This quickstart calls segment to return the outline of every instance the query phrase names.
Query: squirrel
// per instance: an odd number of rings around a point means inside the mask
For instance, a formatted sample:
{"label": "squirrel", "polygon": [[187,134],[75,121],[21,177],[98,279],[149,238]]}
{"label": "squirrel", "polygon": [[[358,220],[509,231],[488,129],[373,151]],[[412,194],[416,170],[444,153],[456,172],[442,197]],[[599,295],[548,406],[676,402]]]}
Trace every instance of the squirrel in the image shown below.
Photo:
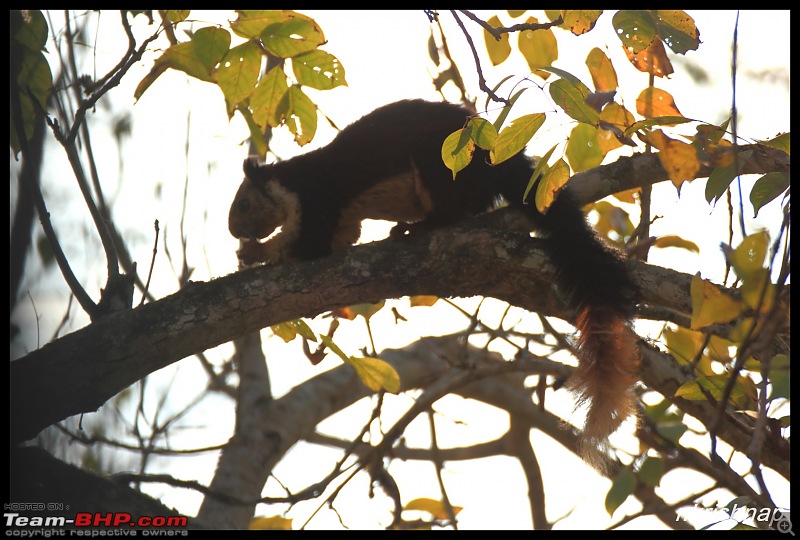
{"label": "squirrel", "polygon": [[[545,236],[547,253],[556,269],[557,283],[575,314],[574,323],[580,333],[577,343],[579,365],[567,385],[577,396],[579,404],[589,405],[579,451],[587,461],[601,469],[607,439],[636,408],[632,387],[637,380],[638,357],[635,335],[630,327],[638,291],[621,255],[598,238],[587,222],[583,212],[568,190],[561,190],[549,209],[541,214],[533,204],[524,204],[523,195],[534,170],[531,160],[521,153],[497,165],[490,165],[487,151],[476,147],[470,164],[454,177],[441,158],[441,146],[446,137],[463,126],[472,114],[466,107],[443,102],[405,100],[382,106],[341,130],[329,145],[275,164],[265,164],[253,157],[244,160],[244,179],[235,196],[229,212],[229,233],[244,241],[237,255],[244,264],[287,262],[319,258],[358,242],[363,219],[379,219],[398,222],[389,235],[418,234],[494,208],[501,199],[526,214],[536,232]],[[265,242],[256,241],[270,236],[280,226],[282,231]]]}

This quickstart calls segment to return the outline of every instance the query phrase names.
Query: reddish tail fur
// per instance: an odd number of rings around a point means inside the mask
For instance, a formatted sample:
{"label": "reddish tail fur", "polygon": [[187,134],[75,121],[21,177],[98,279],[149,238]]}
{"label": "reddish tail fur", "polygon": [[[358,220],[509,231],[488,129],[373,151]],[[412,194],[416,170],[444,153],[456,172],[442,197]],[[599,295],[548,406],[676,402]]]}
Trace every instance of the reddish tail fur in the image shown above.
{"label": "reddish tail fur", "polygon": [[581,333],[578,341],[580,362],[575,373],[568,383],[568,387],[578,396],[578,405],[586,404],[588,408],[580,449],[583,458],[598,469],[604,469],[605,461],[602,451],[610,434],[617,430],[624,420],[635,413],[636,400],[632,387],[637,380],[638,358],[635,336],[629,327],[626,317],[607,309],[585,308],[577,315],[576,326]]}

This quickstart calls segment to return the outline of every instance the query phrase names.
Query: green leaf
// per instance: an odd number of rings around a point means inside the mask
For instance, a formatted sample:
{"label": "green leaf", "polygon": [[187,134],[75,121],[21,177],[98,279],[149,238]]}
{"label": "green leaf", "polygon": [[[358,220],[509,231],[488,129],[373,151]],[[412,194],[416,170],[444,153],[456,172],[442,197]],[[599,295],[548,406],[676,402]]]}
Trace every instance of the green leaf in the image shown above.
{"label": "green leaf", "polygon": [[192,43],[194,44],[196,56],[209,74],[215,66],[216,67],[230,48],[231,37],[229,32],[220,28],[214,27],[205,27],[196,31],[192,37]]}
{"label": "green leaf", "polygon": [[784,133],[768,141],[763,142],[764,145],[784,151],[788,156],[790,153],[790,133]]}
{"label": "green leaf", "polygon": [[612,17],[612,24],[622,42],[624,47],[629,49],[633,54],[637,54],[648,47],[657,36],[656,21],[652,13],[648,11],[634,10],[620,10]]}
{"label": "green leaf", "polygon": [[274,23],[287,20],[296,16],[305,17],[295,12],[286,10],[243,10],[237,12],[238,16],[237,19],[231,22],[231,29],[238,35],[247,39],[259,38],[266,27]]}
{"label": "green leaf", "polygon": [[349,362],[349,358],[333,341],[329,336],[325,335],[319,335],[320,338],[324,345],[328,348],[341,359],[346,362]]}
{"label": "green leaf", "polygon": [[154,81],[169,68],[176,69],[200,80],[211,82],[216,82],[213,75],[213,69],[222,61],[229,50],[230,40],[230,35],[227,31],[213,27],[199,29],[190,41],[170,46],[155,62],[150,72],[141,80],[134,93],[134,97],[138,100]]}
{"label": "green leaf", "polygon": [[669,416],[668,411],[672,405],[670,401],[666,399],[662,399],[662,400],[652,405],[643,404],[643,408],[645,415],[656,423],[668,418]]}
{"label": "green leaf", "polygon": [[754,218],[761,208],[788,190],[790,186],[790,177],[789,173],[777,172],[772,172],[764,175],[755,182],[750,194],[750,201],[754,208]]}
{"label": "green leaf", "polygon": [[285,118],[285,122],[290,131],[294,136],[296,142],[301,146],[305,145],[312,140],[317,128],[317,113],[315,104],[308,97],[298,86],[290,86],[278,106],[278,114]]}
{"label": "green leaf", "polygon": [[298,84],[321,90],[327,90],[347,84],[345,80],[344,68],[336,57],[322,50],[315,49],[292,58],[292,68]]}
{"label": "green leaf", "polygon": [[442,161],[452,172],[455,180],[457,173],[467,167],[471,161],[475,146],[474,142],[471,137],[472,128],[468,127],[456,131],[449,135],[443,143],[441,151]]}
{"label": "green leaf", "polygon": [[490,152],[490,160],[492,164],[496,165],[510,158],[524,149],[526,145],[544,122],[545,118],[545,113],[534,113],[517,118],[507,127],[500,131],[495,142],[494,148]]}
{"label": "green leaf", "polygon": [[52,86],[52,74],[48,63],[42,53],[38,51],[35,52],[31,51],[24,54],[22,61],[21,69],[17,79],[20,91],[20,97],[28,97],[28,89],[32,93],[43,109],[47,109],[46,105],[47,97]]}
{"label": "green leaf", "polygon": [[689,429],[682,421],[675,420],[673,421],[669,421],[659,422],[656,426],[656,431],[658,434],[666,439],[678,444],[681,437]]}
{"label": "green leaf", "polygon": [[47,41],[48,27],[45,19],[40,10],[21,10],[11,12],[11,29],[18,28],[14,37],[15,41],[34,52],[45,51],[45,45]]}
{"label": "green leaf", "polygon": [[286,75],[279,65],[271,69],[258,83],[251,97],[249,104],[254,119],[263,131],[266,126],[277,127],[283,119],[279,109],[280,104],[285,97],[289,87],[287,83]]}
{"label": "green leaf", "polygon": [[251,40],[229,50],[223,58],[217,71],[217,83],[222,91],[229,105],[229,115],[231,115],[234,107],[249,97],[253,92],[259,76],[261,61],[261,54],[257,44]]}
{"label": "green leaf", "polygon": [[[737,176],[738,172],[736,165],[736,160],[724,167],[716,167],[709,176],[705,189],[705,197],[708,203],[717,201],[723,196],[733,180]],[[742,159],[740,163],[744,163],[749,158],[750,150],[746,159]]]}
{"label": "green leaf", "polygon": [[237,109],[244,118],[250,133],[250,141],[254,146],[256,155],[265,156],[269,146],[269,142],[264,131],[264,127],[260,125],[254,120],[253,115],[249,108],[245,107],[237,107]]}
{"label": "green leaf", "polygon": [[273,23],[267,26],[260,36],[265,48],[272,54],[281,58],[290,58],[313,50],[326,42],[321,29],[311,18],[292,17],[286,20]]}
{"label": "green leaf", "polygon": [[492,124],[483,118],[478,117],[474,117],[470,119],[468,126],[471,131],[471,137],[477,146],[486,150],[490,150],[494,145],[498,135],[496,130]]}
{"label": "green leaf", "polygon": [[636,487],[637,483],[636,477],[630,467],[623,467],[618,474],[613,480],[612,485],[605,499],[605,507],[609,515],[612,515],[617,508],[633,493]]}
{"label": "green leaf", "polygon": [[604,159],[604,155],[598,139],[598,129],[588,124],[578,123],[573,129],[569,137],[566,149],[566,156],[573,171],[578,172],[585,171],[600,165]]}
{"label": "green leaf", "polygon": [[580,122],[588,124],[593,126],[597,126],[599,119],[599,113],[587,104],[586,99],[591,93],[587,87],[579,81],[577,84],[570,80],[562,78],[550,84],[549,90],[551,97],[558,106],[572,118]]}
{"label": "green leaf", "polygon": [[656,22],[657,33],[666,44],[676,53],[683,54],[690,50],[697,50],[700,43],[698,30],[693,19],[685,11],[679,10],[656,10],[657,24]]}
{"label": "green leaf", "polygon": [[166,10],[166,17],[170,22],[175,23],[181,22],[187,19],[190,13],[190,10]]}
{"label": "green leaf", "polygon": [[[490,60],[494,66],[498,65],[508,58],[511,52],[511,47],[509,43],[509,37],[508,33],[503,33],[500,39],[498,40],[484,28],[483,34],[486,47]],[[491,26],[496,28],[503,26],[497,16],[493,16],[486,22]]]}
{"label": "green leaf", "polygon": [[771,366],[770,375],[771,391],[769,397],[770,400],[781,398],[790,399],[790,360],[789,356],[782,354],[777,354],[771,360]]}
{"label": "green leaf", "polygon": [[45,268],[52,267],[55,262],[55,257],[49,241],[46,236],[42,235],[37,238],[36,245],[36,250],[42,262],[42,264]]}
{"label": "green leaf", "polygon": [[[509,100],[509,104],[504,106],[501,111],[497,118],[493,124],[495,130],[499,132],[502,126],[514,105],[524,91],[528,89],[526,86],[515,93]],[[487,98],[486,108],[488,108],[488,103],[489,99]],[[496,86],[499,87],[505,79]]]}
{"label": "green leaf", "polygon": [[655,487],[659,485],[661,479],[664,473],[664,463],[662,458],[648,456],[642,463],[637,476],[640,481],[647,485]]}

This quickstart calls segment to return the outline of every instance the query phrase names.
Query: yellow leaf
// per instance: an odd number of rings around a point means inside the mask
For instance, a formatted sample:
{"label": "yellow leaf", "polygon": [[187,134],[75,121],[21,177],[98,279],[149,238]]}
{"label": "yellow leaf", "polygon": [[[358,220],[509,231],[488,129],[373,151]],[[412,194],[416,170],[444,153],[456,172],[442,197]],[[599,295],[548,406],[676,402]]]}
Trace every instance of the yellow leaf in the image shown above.
{"label": "yellow leaf", "polygon": [[603,200],[592,205],[591,209],[597,212],[598,216],[598,220],[595,227],[599,234],[611,241],[609,233],[614,232],[618,239],[617,243],[625,245],[625,239],[632,234],[634,227],[627,212],[621,208],[607,201]]}
{"label": "yellow leaf", "polygon": [[643,50],[635,53],[632,49],[626,48],[625,50],[629,60],[634,67],[640,71],[651,74],[658,77],[665,77],[671,75],[674,71],[661,39],[657,37]]}
{"label": "yellow leaf", "polygon": [[763,266],[766,256],[769,243],[769,236],[768,231],[762,231],[749,235],[743,239],[741,243],[733,252],[731,259],[731,264],[739,277],[745,279],[749,276],[759,273]]}
{"label": "yellow leaf", "polygon": [[467,167],[471,161],[475,146],[475,144],[471,137],[471,128],[462,128],[451,134],[446,138],[442,145],[441,154],[444,163],[452,172],[455,180],[457,173]]}
{"label": "yellow leaf", "polygon": [[436,296],[426,295],[417,295],[409,298],[410,303],[411,307],[420,306],[432,306],[440,298]]}
{"label": "yellow leaf", "polygon": [[[729,335],[729,339],[735,342],[740,342],[747,338],[751,333],[756,334],[761,331],[763,324],[763,318],[745,317],[735,323],[735,324]],[[755,324],[755,330],[753,328]]]}
{"label": "yellow leaf", "polygon": [[631,145],[632,140],[624,135],[625,130],[634,124],[635,120],[632,114],[625,107],[613,102],[606,105],[600,113],[599,118],[598,142],[604,155],[613,150],[620,147],[624,144]]}
{"label": "yellow leaf", "polygon": [[642,91],[636,101],[637,113],[646,118],[652,118],[666,116],[673,116],[684,117],[677,107],[671,94],[661,89],[653,87],[649,87]]}
{"label": "yellow leaf", "polygon": [[679,189],[684,181],[689,181],[695,179],[701,166],[698,158],[696,149],[692,146],[684,142],[669,138],[659,130],[650,134],[650,139],[654,146],[659,149],[658,158],[675,187]]}
{"label": "yellow leaf", "polygon": [[675,247],[688,250],[692,252],[699,253],[699,247],[694,243],[676,235],[666,235],[656,239],[653,245],[659,248]]}
{"label": "yellow leaf", "polygon": [[363,383],[369,388],[374,391],[384,390],[391,393],[396,394],[400,391],[400,380],[399,375],[393,367],[385,361],[372,357],[362,357],[364,358],[351,357],[347,363],[352,366]]}
{"label": "yellow leaf", "polygon": [[[450,517],[443,502],[429,498],[418,498],[408,502],[404,507],[403,510],[414,511],[422,511],[430,513],[435,519],[444,520]],[[453,513],[457,515],[462,509],[462,507],[456,506],[452,506]]]}
{"label": "yellow leaf", "polygon": [[[498,41],[494,36],[484,29],[484,39],[490,60],[494,66],[498,65],[508,58],[511,52],[511,47],[509,43],[509,33],[503,33]],[[493,16],[486,22],[494,28],[502,27],[502,24],[497,16]]]}
{"label": "yellow leaf", "polygon": [[727,363],[732,359],[730,349],[736,345],[733,341],[721,337],[716,335],[711,335],[707,348],[710,358],[718,362]]}
{"label": "yellow leaf", "polygon": [[[558,42],[551,28],[546,29],[534,31],[530,30],[519,32],[518,43],[518,47],[529,67],[534,73],[543,79],[547,79],[551,73],[540,71],[539,68],[551,66],[558,57]],[[529,17],[525,22],[529,24],[534,24],[539,21],[533,17]]]}
{"label": "yellow leaf", "polygon": [[311,341],[316,342],[317,340],[313,330],[301,319],[287,321],[270,327],[273,333],[285,341],[288,342],[292,340],[299,334],[303,337]]}
{"label": "yellow leaf", "polygon": [[703,334],[699,332],[695,332],[682,327],[677,327],[676,329],[666,328],[663,333],[668,352],[675,358],[678,363],[685,365],[693,361],[699,352],[704,340]]}
{"label": "yellow leaf", "polygon": [[359,304],[351,306],[350,307],[351,312],[355,315],[359,315],[363,316],[367,321],[376,313],[382,309],[385,304],[385,300],[380,300],[382,301],[372,304]]}
{"label": "yellow leaf", "polygon": [[535,196],[535,202],[537,210],[544,214],[556,197],[557,193],[566,183],[570,177],[569,167],[563,159],[559,159],[554,165],[549,168],[539,183],[537,189]]}
{"label": "yellow leaf", "polygon": [[285,518],[281,516],[273,516],[271,517],[257,517],[252,519],[248,528],[250,530],[292,530],[292,518]]}
{"label": "yellow leaf", "polygon": [[568,28],[574,35],[578,36],[589,32],[595,25],[597,20],[602,13],[602,10],[564,10],[563,13],[564,24],[561,26]]}
{"label": "yellow leaf", "polygon": [[726,323],[738,317],[743,311],[743,306],[741,302],[723,293],[710,282],[702,279],[699,274],[692,277],[691,288],[692,308],[691,329],[698,329],[713,324]]}
{"label": "yellow leaf", "polygon": [[586,64],[590,72],[596,92],[603,92],[616,90],[618,85],[617,76],[611,61],[605,53],[600,48],[595,48],[587,55]]}
{"label": "yellow leaf", "polygon": [[[699,377],[695,380],[685,383],[676,390],[675,397],[681,397],[688,400],[706,400],[706,394],[710,394],[714,399],[722,399],[730,374],[717,374]],[[732,388],[728,401],[740,410],[752,410],[755,406],[757,395],[757,390],[752,380],[743,376],[738,376]]]}
{"label": "yellow leaf", "polygon": [[743,279],[742,285],[739,289],[743,299],[747,306],[753,309],[758,309],[763,313],[768,312],[771,308],[773,304],[774,294],[774,285],[770,283],[769,270],[766,268],[760,268]]}

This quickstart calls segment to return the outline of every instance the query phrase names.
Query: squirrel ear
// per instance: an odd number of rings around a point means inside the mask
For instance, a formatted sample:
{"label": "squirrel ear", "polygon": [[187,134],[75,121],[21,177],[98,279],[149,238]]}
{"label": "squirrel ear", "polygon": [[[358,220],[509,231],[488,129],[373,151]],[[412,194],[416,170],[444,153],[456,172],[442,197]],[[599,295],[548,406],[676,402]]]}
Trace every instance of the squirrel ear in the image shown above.
{"label": "squirrel ear", "polygon": [[248,156],[243,163],[243,170],[246,176],[252,179],[258,176],[258,171],[261,165],[258,156]]}

